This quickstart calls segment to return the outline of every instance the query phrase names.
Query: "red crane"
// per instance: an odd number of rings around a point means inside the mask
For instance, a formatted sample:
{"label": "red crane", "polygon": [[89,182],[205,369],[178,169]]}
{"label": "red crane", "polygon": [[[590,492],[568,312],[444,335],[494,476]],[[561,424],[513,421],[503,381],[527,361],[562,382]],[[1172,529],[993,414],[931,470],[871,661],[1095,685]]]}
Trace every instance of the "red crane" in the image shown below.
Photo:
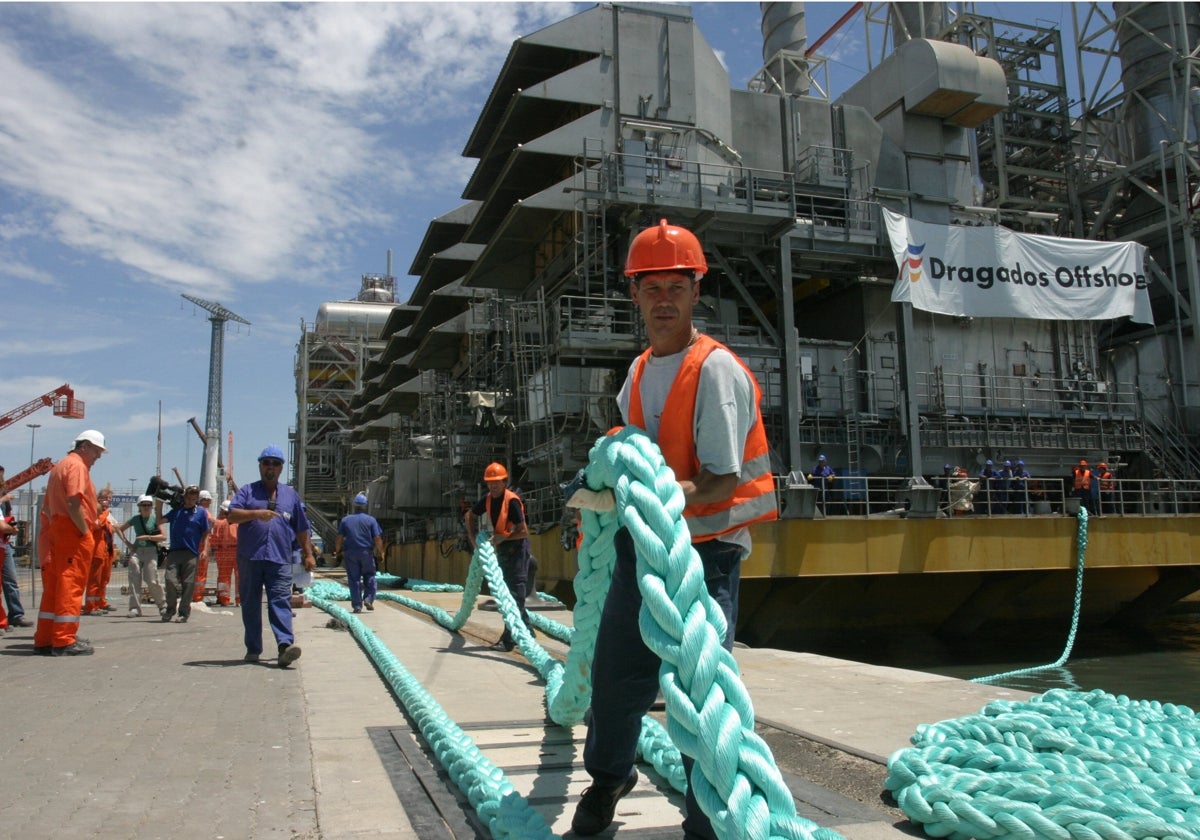
{"label": "red crane", "polygon": [[10,493],[32,480],[49,472],[53,467],[55,462],[49,456],[39,460],[29,467],[7,478],[4,482],[0,492]]}
{"label": "red crane", "polygon": [[10,411],[0,415],[0,430],[18,421],[45,406],[51,406],[54,415],[74,419],[83,419],[85,412],[85,403],[75,398],[74,392],[69,385],[65,384],[53,390]]}

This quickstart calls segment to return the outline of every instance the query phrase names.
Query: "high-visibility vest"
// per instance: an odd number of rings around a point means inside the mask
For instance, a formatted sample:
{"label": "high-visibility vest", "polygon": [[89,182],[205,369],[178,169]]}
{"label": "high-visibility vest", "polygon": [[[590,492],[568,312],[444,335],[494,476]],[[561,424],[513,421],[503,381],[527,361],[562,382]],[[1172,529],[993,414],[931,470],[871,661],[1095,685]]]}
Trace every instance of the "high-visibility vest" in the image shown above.
{"label": "high-visibility vest", "polygon": [[1104,492],[1111,492],[1115,490],[1115,478],[1112,472],[1107,470],[1097,475],[1100,482],[1100,489]]}
{"label": "high-visibility vest", "polygon": [[[737,487],[729,499],[711,503],[687,505],[683,511],[693,542],[708,541],[756,522],[776,520],[778,516],[767,442],[760,409],[761,391],[755,377],[740,358],[711,337],[701,334],[694,345],[687,350],[664,404],[657,442],[667,464],[679,479],[691,479],[700,472],[694,436],[694,420],[701,367],[709,355],[716,349],[726,349],[749,375],[754,387],[755,419],[746,437]],[[629,418],[631,423],[644,428],[645,422],[640,393],[641,378],[651,352],[648,348],[635,363],[629,396]]]}
{"label": "high-visibility vest", "polygon": [[1091,479],[1091,470],[1081,467],[1077,467],[1073,469],[1074,477],[1074,487],[1076,490],[1083,489],[1090,489]]}
{"label": "high-visibility vest", "polygon": [[[524,515],[523,502],[517,494],[506,488],[502,498],[502,507],[495,519],[495,533],[507,537],[511,531],[508,522],[508,518],[511,501],[516,500],[521,507],[521,511]],[[496,499],[489,493],[486,498],[485,509],[490,523],[492,511],[492,504]]]}

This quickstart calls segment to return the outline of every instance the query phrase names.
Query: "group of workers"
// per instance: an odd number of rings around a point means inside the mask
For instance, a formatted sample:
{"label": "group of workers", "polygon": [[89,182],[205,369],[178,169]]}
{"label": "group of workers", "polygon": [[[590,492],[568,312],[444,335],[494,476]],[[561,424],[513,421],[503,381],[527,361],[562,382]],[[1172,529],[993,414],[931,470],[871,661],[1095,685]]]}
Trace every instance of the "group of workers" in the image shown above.
{"label": "group of workers", "polygon": [[1117,501],[1115,497],[1116,485],[1116,478],[1106,462],[1101,461],[1094,468],[1090,467],[1086,459],[1081,459],[1078,465],[1072,469],[1072,485],[1073,495],[1079,499],[1080,504],[1089,514],[1098,516],[1116,512]]}
{"label": "group of workers", "polygon": [[992,458],[986,460],[975,481],[971,481],[964,468],[944,464],[942,481],[947,494],[947,507],[953,516],[970,513],[993,516],[1006,514],[1025,515],[1031,512],[1032,504],[1039,498],[1040,486],[1032,483],[1032,477],[1023,460],[1005,459],[998,468]]}
{"label": "group of workers", "polygon": [[[197,563],[207,563],[210,544],[218,563],[218,603],[229,603],[230,555],[236,565],[246,650],[245,661],[257,662],[262,654],[262,596],[266,593],[270,623],[278,648],[277,665],[287,667],[301,655],[294,642],[291,610],[293,545],[297,546],[303,567],[310,572],[315,566],[304,508],[296,491],[278,480],[285,460],[280,447],[267,446],[258,457],[260,479],[239,489],[214,520],[201,500],[201,491],[194,484],[187,487],[164,516],[160,497],[141,496],[138,501],[138,514],[118,525],[109,514],[112,492],[96,492],[89,470],[107,450],[103,433],[88,429],[75,438],[73,449],[53,467],[48,480],[39,529],[38,545],[43,591],[34,637],[34,654],[59,657],[94,654],[92,643],[78,636],[81,615],[114,611],[104,595],[115,554],[113,538],[117,536],[129,545],[130,617],[140,617],[142,584],[159,607],[160,621],[187,621],[194,597]],[[158,586],[159,546],[165,542],[171,546],[162,560],[166,587]],[[123,535],[132,528],[133,542]]]}

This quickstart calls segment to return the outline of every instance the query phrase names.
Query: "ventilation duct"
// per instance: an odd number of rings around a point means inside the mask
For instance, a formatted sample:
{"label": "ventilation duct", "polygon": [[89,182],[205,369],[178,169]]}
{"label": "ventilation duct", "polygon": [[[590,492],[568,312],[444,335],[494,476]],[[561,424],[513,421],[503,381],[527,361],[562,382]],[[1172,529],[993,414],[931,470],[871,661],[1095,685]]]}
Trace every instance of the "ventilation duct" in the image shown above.
{"label": "ventilation duct", "polygon": [[773,83],[767,92],[800,95],[806,95],[811,87],[806,56],[807,48],[807,36],[804,3],[760,2],[764,68],[768,69]]}
{"label": "ventilation duct", "polygon": [[[1192,3],[1114,3],[1114,10],[1124,21],[1118,29],[1118,52],[1122,69],[1121,78],[1126,95],[1135,98],[1129,113],[1134,161],[1158,153],[1160,141],[1177,142],[1181,140],[1195,141],[1200,135],[1200,89],[1194,86],[1182,96],[1178,86],[1188,77],[1180,78],[1179,70],[1200,38],[1200,5]],[[1179,137],[1181,130],[1188,136]]]}

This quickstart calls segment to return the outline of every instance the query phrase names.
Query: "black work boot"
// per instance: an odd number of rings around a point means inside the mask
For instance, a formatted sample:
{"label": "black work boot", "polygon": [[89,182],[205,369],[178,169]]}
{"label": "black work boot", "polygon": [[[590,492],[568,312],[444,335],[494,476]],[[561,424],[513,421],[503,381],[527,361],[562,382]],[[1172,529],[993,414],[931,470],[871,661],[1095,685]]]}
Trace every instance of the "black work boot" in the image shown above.
{"label": "black work boot", "polygon": [[606,787],[593,784],[585,789],[572,820],[572,831],[578,836],[589,836],[597,834],[609,826],[614,819],[616,803],[634,788],[638,779],[637,770],[631,770],[630,777],[622,784],[615,787]]}

